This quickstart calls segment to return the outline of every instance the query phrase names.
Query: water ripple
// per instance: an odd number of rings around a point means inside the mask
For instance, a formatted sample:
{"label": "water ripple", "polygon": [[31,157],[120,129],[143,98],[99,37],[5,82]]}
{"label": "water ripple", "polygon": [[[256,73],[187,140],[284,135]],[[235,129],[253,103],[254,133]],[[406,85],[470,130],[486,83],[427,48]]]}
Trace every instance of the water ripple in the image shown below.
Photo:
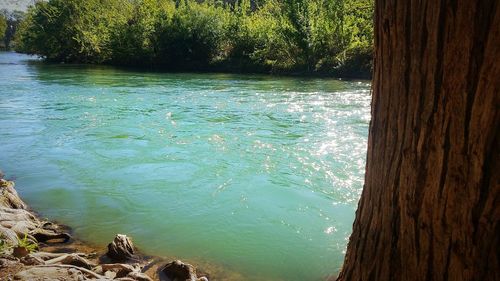
{"label": "water ripple", "polygon": [[[306,79],[216,74],[187,74],[143,73],[91,66],[48,65],[27,62],[27,57],[10,53],[0,53],[0,160],[7,175],[17,176],[20,192],[34,208],[43,214],[73,226],[79,236],[97,243],[106,243],[117,232],[130,233],[146,253],[210,261],[259,279],[286,280],[307,280],[313,271],[319,279],[340,267],[363,182],[371,97],[367,82],[347,82],[325,79]],[[259,268],[260,275],[255,276],[255,268]]]}

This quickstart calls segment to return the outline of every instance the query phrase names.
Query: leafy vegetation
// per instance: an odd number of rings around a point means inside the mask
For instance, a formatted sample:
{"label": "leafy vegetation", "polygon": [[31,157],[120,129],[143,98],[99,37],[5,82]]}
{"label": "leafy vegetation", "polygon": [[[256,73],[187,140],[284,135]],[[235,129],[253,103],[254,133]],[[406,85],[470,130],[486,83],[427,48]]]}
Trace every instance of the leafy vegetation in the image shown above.
{"label": "leafy vegetation", "polygon": [[211,70],[292,73],[320,73],[355,76],[366,76],[370,74],[373,41],[372,28],[373,0],[275,0],[257,1],[245,0],[231,1],[209,0],[204,1],[184,0],[136,0],[132,1],[114,0],[52,0],[39,2],[29,9],[19,31],[17,50],[38,55],[54,61],[89,63],[103,63],[180,70]]}
{"label": "leafy vegetation", "polygon": [[10,245],[6,242],[8,241],[2,239],[0,235],[0,254],[4,253],[5,252],[9,249]]}
{"label": "leafy vegetation", "polygon": [[24,237],[24,238],[18,240],[18,244],[17,247],[26,249],[29,253],[36,251],[38,249],[38,245],[30,240],[27,235],[26,233]]}
{"label": "leafy vegetation", "polygon": [[0,14],[0,40],[3,40],[4,38],[7,27],[7,20],[4,15]]}
{"label": "leafy vegetation", "polygon": [[[6,49],[10,49],[12,47],[11,45],[15,38],[15,35],[19,25],[24,17],[24,12],[18,11],[8,11],[3,8],[0,12],[0,38],[3,42],[3,44]],[[5,29],[2,28],[4,22],[5,24]]]}

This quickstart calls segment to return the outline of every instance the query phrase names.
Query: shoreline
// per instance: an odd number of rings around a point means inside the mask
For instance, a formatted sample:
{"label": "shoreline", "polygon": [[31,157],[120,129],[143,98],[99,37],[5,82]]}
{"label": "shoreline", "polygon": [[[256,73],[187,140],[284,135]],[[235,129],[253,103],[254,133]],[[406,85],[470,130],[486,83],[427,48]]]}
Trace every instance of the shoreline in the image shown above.
{"label": "shoreline", "polygon": [[0,280],[47,280],[43,278],[66,280],[112,280],[133,281],[172,280],[176,278],[182,278],[195,281],[209,281],[209,274],[202,272],[197,273],[196,268],[191,265],[178,260],[169,261],[162,257],[148,256],[142,253],[134,247],[131,239],[125,235],[117,234],[114,240],[108,245],[107,250],[74,237],[69,226],[42,219],[41,215],[29,207],[20,197],[15,188],[15,183],[4,179],[0,170]]}
{"label": "shoreline", "polygon": [[310,72],[306,71],[281,71],[240,69],[216,66],[192,68],[171,68],[159,66],[137,66],[120,64],[106,63],[77,63],[79,62],[70,63],[48,60],[45,58],[36,54],[29,54],[20,52],[10,49],[11,50],[0,49],[0,52],[13,53],[35,57],[38,63],[45,65],[61,65],[72,66],[95,67],[108,67],[123,71],[151,73],[182,74],[216,74],[231,75],[254,76],[258,76],[274,78],[290,78],[313,79],[330,79],[344,81],[371,81],[373,73],[361,73],[363,72],[338,75],[340,73],[325,71]]}

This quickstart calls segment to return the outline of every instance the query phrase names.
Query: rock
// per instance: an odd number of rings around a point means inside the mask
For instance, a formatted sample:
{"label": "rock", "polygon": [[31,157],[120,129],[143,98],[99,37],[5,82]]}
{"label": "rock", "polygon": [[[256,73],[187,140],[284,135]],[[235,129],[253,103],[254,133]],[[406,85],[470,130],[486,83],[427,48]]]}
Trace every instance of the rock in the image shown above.
{"label": "rock", "polygon": [[104,276],[83,268],[71,265],[56,264],[52,265],[43,265],[33,266],[26,269],[16,274],[15,279],[20,280],[63,280],[112,280]]}
{"label": "rock", "polygon": [[47,261],[52,260],[56,258],[58,258],[69,255],[77,255],[81,257],[89,257],[93,256],[92,254],[78,253],[73,253],[69,254],[65,253],[60,253],[42,252],[36,252],[29,255],[34,256],[42,260]]}
{"label": "rock", "polygon": [[[16,232],[9,228],[5,227],[2,226],[0,221],[0,237],[7,243],[11,245],[17,245],[19,240],[17,235]],[[1,213],[0,215],[1,217]]]}
{"label": "rock", "polygon": [[116,272],[110,271],[106,271],[104,274],[105,277],[111,279],[115,279],[116,275],[117,276]]}
{"label": "rock", "polygon": [[95,267],[93,271],[98,274],[104,275],[109,278],[113,276],[114,280],[119,280],[126,281],[124,280],[145,281],[153,281],[150,277],[142,273],[141,274],[141,269],[139,265],[123,264],[102,264]]}
{"label": "rock", "polygon": [[130,259],[136,259],[134,253],[134,248],[132,243],[130,239],[125,235],[117,234],[112,243],[108,244],[108,251],[106,255],[113,260],[118,261],[124,261]]}
{"label": "rock", "polygon": [[3,256],[3,254],[0,258],[0,268],[4,268],[13,266],[19,263],[19,259],[16,258],[12,256]]}
{"label": "rock", "polygon": [[131,265],[127,264],[104,264],[100,265],[103,271],[106,272],[110,271],[115,273],[116,274],[116,278],[119,278],[127,276],[128,274],[132,272],[136,272],[140,271],[140,267],[135,267]]}
{"label": "rock", "polygon": [[91,270],[97,274],[102,275],[104,274],[104,272],[101,265],[98,265]]}
{"label": "rock", "polygon": [[13,256],[17,258],[22,258],[27,256],[28,254],[29,256],[30,251],[25,247],[19,246],[17,246],[13,248]]}
{"label": "rock", "polygon": [[[18,237],[23,237],[26,235],[33,242],[44,242],[57,239],[66,242],[71,238],[67,233],[62,233],[58,231],[56,225],[41,221],[26,209],[24,202],[22,202],[14,188],[12,184],[3,185],[0,188],[0,233],[11,245],[18,245]],[[1,180],[0,181],[4,183],[7,181]]]}
{"label": "rock", "polygon": [[29,212],[23,209],[19,209],[8,207],[0,207],[0,224],[4,227],[10,228],[17,232],[22,236],[31,230],[36,229],[39,225],[39,221]]}
{"label": "rock", "polygon": [[169,281],[186,281],[184,280],[193,281],[197,281],[198,279],[196,275],[196,269],[191,265],[183,262],[179,260],[175,260],[165,265],[161,271],[171,280]]}
{"label": "rock", "polygon": [[37,257],[30,254],[24,257],[20,260],[22,264],[30,266],[37,265],[42,265],[46,263],[41,259]]}
{"label": "rock", "polygon": [[0,179],[0,206],[5,207],[17,209],[26,209],[26,205],[20,198],[17,192],[14,188],[15,185],[14,182],[9,181],[2,179]]}
{"label": "rock", "polygon": [[143,273],[139,272],[132,272],[128,274],[127,277],[129,277],[134,280],[141,281],[153,281],[150,277]]}
{"label": "rock", "polygon": [[96,265],[84,258],[78,255],[79,254],[65,254],[55,258],[45,261],[45,265],[57,264],[70,265],[86,269],[90,269],[96,266]]}
{"label": "rock", "polygon": [[[128,261],[126,264],[117,263],[96,265],[95,255],[90,255],[82,253],[67,253],[68,248],[51,245],[51,251],[55,248],[64,252],[41,252],[30,253],[31,248],[40,242],[51,243],[66,242],[71,238],[68,234],[61,231],[57,224],[41,220],[36,215],[29,211],[14,189],[14,183],[0,178],[0,236],[3,242],[7,244],[9,248],[0,253],[0,281],[3,276],[9,276],[21,281],[70,280],[80,281],[93,280],[149,281],[153,280],[142,272],[139,263],[132,264],[128,260],[141,261],[135,256],[133,244],[130,239],[125,235],[118,234],[108,246],[107,256],[113,261]],[[10,249],[14,250],[13,254]]]}
{"label": "rock", "polygon": [[88,280],[85,275],[81,272],[77,270],[70,268],[46,267],[32,267],[20,272],[15,275],[14,279],[22,281],[47,280],[62,280],[73,281]]}
{"label": "rock", "polygon": [[62,243],[68,242],[71,238],[70,234],[64,233],[59,233],[52,229],[37,228],[30,233],[38,242],[47,242],[51,240],[61,240]]}

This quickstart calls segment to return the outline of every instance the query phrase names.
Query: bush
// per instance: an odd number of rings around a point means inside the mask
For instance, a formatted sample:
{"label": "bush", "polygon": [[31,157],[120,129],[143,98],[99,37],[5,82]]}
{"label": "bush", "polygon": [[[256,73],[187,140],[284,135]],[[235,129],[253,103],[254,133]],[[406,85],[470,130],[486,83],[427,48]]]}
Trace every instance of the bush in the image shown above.
{"label": "bush", "polygon": [[49,60],[67,62],[101,63],[110,59],[112,53],[110,48],[110,32],[113,26],[123,18],[122,7],[124,7],[119,0],[109,0],[105,1],[95,0],[52,0],[48,2],[39,1],[28,11],[28,15],[23,23],[19,32],[19,43],[18,50],[31,54],[36,54],[44,57]]}
{"label": "bush", "polygon": [[7,31],[7,20],[4,15],[0,14],[0,40],[3,40],[5,35],[6,29]]}
{"label": "bush", "polygon": [[40,55],[49,60],[85,63],[107,63],[111,64],[156,67],[179,70],[202,70],[219,69],[235,71],[312,72],[335,73],[342,76],[344,71],[351,73],[370,71],[373,41],[372,22],[373,0],[274,0],[260,1],[250,0],[228,1],[209,0],[205,1],[189,0],[139,0],[131,1],[109,0],[52,0],[39,2],[31,9],[21,26],[18,50],[28,53]]}
{"label": "bush", "polygon": [[197,3],[193,1],[181,1],[177,6],[172,13],[164,12],[158,22],[155,37],[156,58],[158,62],[166,67],[174,69],[183,69],[204,68],[210,64],[213,58],[217,56],[223,36],[224,21],[228,16],[228,10],[222,7],[207,2],[201,3]]}
{"label": "bush", "polygon": [[154,53],[153,36],[156,30],[156,25],[161,12],[168,10],[157,1],[153,0],[144,0],[133,2],[125,2],[123,5],[124,20],[119,22],[115,25],[111,34],[111,41],[110,45],[112,52],[111,62],[115,64],[128,65],[144,64],[149,65],[153,64]]}

